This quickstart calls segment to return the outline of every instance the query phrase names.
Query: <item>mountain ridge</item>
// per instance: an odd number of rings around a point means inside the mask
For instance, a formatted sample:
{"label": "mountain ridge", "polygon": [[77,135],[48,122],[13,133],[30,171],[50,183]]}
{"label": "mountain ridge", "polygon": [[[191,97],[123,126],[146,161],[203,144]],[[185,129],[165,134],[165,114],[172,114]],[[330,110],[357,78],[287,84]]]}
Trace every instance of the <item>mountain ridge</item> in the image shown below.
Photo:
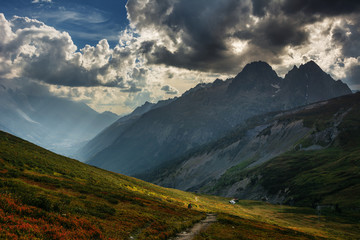
{"label": "mountain ridge", "polygon": [[[148,180],[160,185],[185,190],[196,191],[227,196],[233,196],[243,199],[267,200],[273,203],[290,204],[312,207],[318,205],[330,205],[345,208],[354,208],[359,201],[358,194],[349,195],[350,188],[353,193],[359,192],[360,182],[354,179],[360,179],[356,174],[359,148],[360,92],[316,103],[283,112],[275,112],[260,116],[223,138],[188,154],[171,165],[158,169]],[[346,197],[342,197],[346,192]]]}
{"label": "mountain ridge", "polygon": [[[118,135],[109,134],[106,138],[113,138],[112,142],[101,150],[93,154],[87,159],[88,163],[111,170],[132,175],[153,169],[193,148],[214,140],[222,136],[236,126],[242,123],[250,117],[268,112],[289,109],[294,107],[351,93],[346,84],[337,84],[328,74],[310,66],[316,63],[309,63],[302,66],[295,73],[286,75],[284,79],[277,76],[276,72],[272,70],[271,66],[264,62],[255,62],[245,66],[243,70],[234,78],[223,81],[218,80],[211,84],[200,84],[168,104],[146,112],[129,125]],[[308,83],[302,80],[307,76],[315,83]],[[95,137],[92,142],[102,142]],[[83,152],[92,151],[84,147]],[[266,70],[257,72],[258,68]],[[320,90],[313,89],[320,86]],[[308,67],[310,72],[305,72]]]}

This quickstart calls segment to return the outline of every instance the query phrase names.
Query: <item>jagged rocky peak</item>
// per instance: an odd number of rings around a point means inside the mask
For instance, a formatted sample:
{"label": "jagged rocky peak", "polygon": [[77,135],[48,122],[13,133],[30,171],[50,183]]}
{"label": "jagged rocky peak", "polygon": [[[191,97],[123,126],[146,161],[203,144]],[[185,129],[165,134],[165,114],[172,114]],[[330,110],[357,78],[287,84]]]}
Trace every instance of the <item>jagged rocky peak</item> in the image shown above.
{"label": "jagged rocky peak", "polygon": [[218,78],[212,83],[212,86],[219,86],[225,83],[226,82]]}
{"label": "jagged rocky peak", "polygon": [[305,64],[299,66],[299,68],[295,67],[290,71],[286,75],[283,82],[282,92],[281,94],[289,96],[286,102],[292,105],[302,105],[335,97],[352,93],[348,86],[340,81],[335,81],[330,75],[326,73],[313,61],[310,61]]}
{"label": "jagged rocky peak", "polygon": [[267,63],[262,61],[257,61],[249,63],[243,68],[242,72],[255,72],[260,70],[265,71],[272,72],[274,71],[271,66]]}
{"label": "jagged rocky peak", "polygon": [[134,115],[140,115],[150,110],[155,104],[150,102],[146,101],[144,104],[136,108],[131,114]]}
{"label": "jagged rocky peak", "polygon": [[274,78],[278,78],[277,74],[268,63],[261,61],[257,61],[259,62],[253,62],[246,65],[243,69],[235,78],[236,79],[254,77],[253,81],[254,80],[261,80],[261,78],[270,79]]}
{"label": "jagged rocky peak", "polygon": [[333,80],[330,76],[321,69],[313,60],[310,61],[304,64],[301,64],[298,69],[298,67],[294,66],[292,70],[290,70],[287,75],[286,73],[285,79],[296,76],[298,78],[302,78],[302,81],[307,80],[321,80],[325,78],[328,80]]}
{"label": "jagged rocky peak", "polygon": [[281,79],[268,63],[260,61],[247,64],[239,74],[234,78],[232,82],[229,86],[229,92],[236,92],[239,90],[243,90],[247,91],[251,90],[270,91],[274,91],[274,85],[278,85],[281,81]]}
{"label": "jagged rocky peak", "polygon": [[323,72],[323,70],[312,60],[304,64],[301,64],[299,68],[300,70],[304,70],[303,69],[307,71],[319,71]]}

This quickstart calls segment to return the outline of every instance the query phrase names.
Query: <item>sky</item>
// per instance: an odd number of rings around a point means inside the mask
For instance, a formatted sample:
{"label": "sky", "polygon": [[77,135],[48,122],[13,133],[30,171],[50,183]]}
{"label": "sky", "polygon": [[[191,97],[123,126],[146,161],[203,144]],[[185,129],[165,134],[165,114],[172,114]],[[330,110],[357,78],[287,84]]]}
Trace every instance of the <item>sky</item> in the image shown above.
{"label": "sky", "polygon": [[180,96],[183,92],[201,82],[210,82],[218,78],[224,79],[235,76],[247,63],[260,60],[268,62],[281,77],[293,67],[313,60],[336,80],[341,79],[353,89],[360,89],[360,1],[356,0],[181,0],[15,0],[1,0],[0,8],[0,84],[8,88],[21,90],[28,94],[45,95],[49,94],[86,103],[97,111],[112,111],[119,114],[128,113],[146,101],[155,102],[159,100]]}

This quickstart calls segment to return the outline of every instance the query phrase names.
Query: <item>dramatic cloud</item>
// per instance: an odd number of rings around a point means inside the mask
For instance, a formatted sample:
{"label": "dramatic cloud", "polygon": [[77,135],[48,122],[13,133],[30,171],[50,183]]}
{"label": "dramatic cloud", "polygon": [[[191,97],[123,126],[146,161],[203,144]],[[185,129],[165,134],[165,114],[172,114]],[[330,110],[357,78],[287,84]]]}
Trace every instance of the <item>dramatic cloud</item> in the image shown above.
{"label": "dramatic cloud", "polygon": [[229,63],[235,60],[232,53],[229,48],[228,35],[235,31],[240,22],[243,24],[251,23],[250,15],[250,9],[251,5],[249,1],[223,0],[225,1],[206,0],[192,1],[188,0],[178,1],[164,0],[153,1],[131,0],[127,2],[128,15],[131,23],[144,39],[148,39],[148,41],[144,41],[141,49],[148,59],[149,63],[164,64],[184,68],[202,70],[202,71],[213,70],[217,72],[227,72]]}
{"label": "dramatic cloud", "polygon": [[348,14],[358,12],[360,9],[360,5],[359,1],[353,0],[346,1],[340,0],[285,0],[282,6],[282,10],[287,14],[292,14],[303,13],[308,15],[317,14],[325,15],[330,16],[336,16],[344,14]]}
{"label": "dramatic cloud", "polygon": [[341,25],[337,26],[332,32],[333,41],[342,46],[342,52],[345,58],[346,57],[356,57],[360,56],[360,23],[359,25],[360,17],[358,16],[352,18],[347,21],[342,21]]}
{"label": "dramatic cloud", "polygon": [[[222,1],[210,0],[201,0],[197,1],[187,0],[156,0],[152,1],[140,0],[129,0],[127,4],[128,16],[131,24],[141,36],[142,41],[140,51],[146,58],[149,64],[160,64],[194,70],[221,73],[235,74],[246,63],[256,60],[263,60],[268,62],[284,73],[292,64],[300,64],[311,59],[322,62],[319,64],[336,76],[345,76],[346,67],[338,68],[333,65],[340,66],[346,62],[345,57],[359,57],[359,21],[360,1],[320,0],[311,1],[289,0],[282,1],[272,0],[268,1],[260,0],[226,0]],[[292,60],[298,52],[303,56],[296,61]],[[330,55],[332,59],[321,60],[322,55]],[[321,41],[327,48],[321,47],[317,41]],[[320,47],[317,52],[313,51],[313,47]]]}
{"label": "dramatic cloud", "polygon": [[125,31],[119,36],[121,40],[116,47],[111,49],[106,39],[102,40],[95,46],[87,45],[78,51],[71,38],[67,32],[61,32],[37,20],[16,16],[8,21],[3,14],[0,14],[0,58],[0,78],[2,83],[12,87],[42,86],[44,92],[49,91],[57,95],[87,102],[97,109],[106,110],[102,105],[110,105],[111,96],[113,105],[120,105],[114,110],[129,112],[135,106],[131,103],[131,99],[138,104],[135,93],[148,92],[141,95],[141,100],[148,96],[144,101],[163,99],[162,96],[151,96],[151,92],[161,92],[161,82],[149,83],[147,78],[148,70],[144,65],[144,60],[136,53],[139,46],[136,39],[131,31]]}
{"label": "dramatic cloud", "polygon": [[[0,65],[0,83],[14,89],[19,88],[34,88],[42,90],[43,94],[50,94],[85,102],[99,111],[111,110],[120,113],[129,112],[146,101],[154,102],[179,93],[176,88],[183,92],[198,82],[205,80],[210,81],[214,76],[204,72],[190,71],[164,66],[149,66],[141,51],[144,41],[131,30],[124,30],[119,36],[119,43],[112,49],[104,38],[94,46],[87,45],[79,51],[67,32],[61,32],[37,20],[24,17],[14,17],[10,20],[6,19],[4,15],[0,14]],[[26,89],[21,91],[29,93]]]}
{"label": "dramatic cloud", "polygon": [[[6,20],[3,14],[0,14],[0,27],[3,33],[1,39],[1,46],[0,50],[1,56],[0,71],[1,77],[16,78],[23,77],[49,84],[75,87],[78,86],[103,86],[125,88],[130,87],[134,88],[137,79],[128,75],[137,71],[135,60],[136,56],[131,56],[127,48],[120,45],[111,50],[107,40],[102,40],[94,47],[87,45],[77,53],[77,48],[73,43],[69,34],[65,32],[60,32],[53,28],[45,25],[44,23],[29,18],[15,17],[9,21]],[[127,81],[131,82],[128,87]],[[121,68],[125,70],[117,70]]]}
{"label": "dramatic cloud", "polygon": [[[85,19],[98,27],[109,21],[111,14],[95,8],[80,10],[79,5],[74,9],[52,7],[58,3],[52,1],[37,0],[32,3],[40,3],[49,2],[49,12],[40,12],[44,19],[52,23],[68,25],[72,22],[80,24],[73,25],[70,32],[61,31],[40,21],[24,17],[15,17],[8,19],[0,13],[0,79],[8,84],[11,79],[18,84],[42,86],[42,90],[58,96],[66,97],[85,102],[99,111],[112,110],[118,113],[128,112],[147,101],[155,101],[180,94],[200,82],[208,82],[220,78],[225,79],[238,73],[244,65],[250,62],[260,60],[268,62],[281,76],[294,66],[312,60],[316,61],[322,69],[337,79],[342,79],[355,88],[360,86],[360,1],[320,0],[188,0],[128,0],[126,6],[130,26],[121,32],[115,31],[104,39],[78,49],[72,40],[73,34],[89,34],[88,39],[100,39],[89,35],[97,33],[86,29]],[[52,14],[55,10],[63,14]],[[78,28],[84,25],[84,29]]]}

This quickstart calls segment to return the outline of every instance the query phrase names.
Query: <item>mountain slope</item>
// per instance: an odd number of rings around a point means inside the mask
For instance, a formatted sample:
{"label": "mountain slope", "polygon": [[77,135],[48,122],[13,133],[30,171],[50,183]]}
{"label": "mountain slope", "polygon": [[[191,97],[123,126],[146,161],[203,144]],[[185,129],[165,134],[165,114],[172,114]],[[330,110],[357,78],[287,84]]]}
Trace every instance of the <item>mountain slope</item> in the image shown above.
{"label": "mountain slope", "polygon": [[[256,239],[260,236],[271,236],[276,239],[315,239],[330,238],[353,239],[359,234],[353,214],[332,216],[327,214],[319,217],[313,209],[278,206],[252,201],[242,201],[234,205],[229,204],[227,199],[188,193],[177,190],[164,188],[129,177],[99,169],[68,158],[57,155],[11,135],[0,131],[0,239],[167,239],[204,217],[206,212],[217,212],[220,226],[224,229],[213,233],[206,233],[209,240],[221,233],[225,236],[238,231],[249,239]],[[192,209],[186,208],[190,201],[193,205]],[[219,227],[216,222],[215,227]]]}
{"label": "mountain slope", "polygon": [[122,117],[102,131],[78,150],[75,155],[76,158],[83,161],[87,160],[93,157],[97,153],[103,150],[109,146],[128,128],[135,122],[140,118],[140,116],[151,110],[164,106],[170,103],[176,99],[177,98],[171,99],[160,101],[156,104],[147,102],[143,105],[137,108],[130,114]]}
{"label": "mountain slope", "polygon": [[176,164],[159,169],[151,174],[149,180],[161,185],[174,187],[180,189],[197,191],[228,196],[236,196],[244,199],[266,199],[274,203],[280,203],[293,204],[310,207],[319,204],[339,205],[348,209],[355,207],[360,203],[360,177],[359,173],[360,127],[360,94],[357,93],[309,105],[285,112],[266,114],[250,120],[246,124],[227,136],[209,145],[203,147],[178,160]]}
{"label": "mountain slope", "polygon": [[[100,151],[95,153],[91,148],[85,147],[82,152],[91,152],[87,163],[114,171],[132,175],[139,174],[150,171],[196,147],[219,138],[250,117],[268,112],[287,109],[305,104],[309,102],[322,100],[351,93],[347,85],[340,82],[336,82],[319,68],[312,67],[316,63],[310,62],[297,69],[300,75],[308,76],[313,84],[310,84],[296,74],[289,74],[282,80],[266,62],[254,62],[246,66],[235,78],[224,81],[217,80],[212,84],[201,84],[185,93],[179,98],[164,106],[149,111],[141,115],[129,125],[111,126],[112,132],[106,136],[113,141]],[[305,93],[299,90],[294,100],[292,91],[296,88],[306,89]],[[318,91],[311,88],[320,87],[329,91]],[[91,144],[96,144],[100,139],[95,138]]]}
{"label": "mountain slope", "polygon": [[33,96],[24,93],[19,90],[14,90],[4,87],[0,89],[1,94],[0,99],[1,104],[0,109],[0,129],[11,132],[16,135],[38,144],[48,149],[67,155],[71,155],[80,144],[92,138],[118,118],[117,115],[109,112],[99,113],[95,111],[83,103],[80,103],[48,95],[44,96]]}
{"label": "mountain slope", "polygon": [[306,206],[327,205],[342,209],[353,209],[360,204],[360,118],[360,94],[335,99],[320,107],[312,109],[307,109],[294,113],[295,117],[302,120],[305,126],[311,129],[311,133],[296,143],[291,151],[279,155],[268,162],[257,167],[244,169],[236,168],[231,169],[224,174],[210,190],[214,192],[230,193],[243,198],[260,199],[266,197],[269,201]]}

